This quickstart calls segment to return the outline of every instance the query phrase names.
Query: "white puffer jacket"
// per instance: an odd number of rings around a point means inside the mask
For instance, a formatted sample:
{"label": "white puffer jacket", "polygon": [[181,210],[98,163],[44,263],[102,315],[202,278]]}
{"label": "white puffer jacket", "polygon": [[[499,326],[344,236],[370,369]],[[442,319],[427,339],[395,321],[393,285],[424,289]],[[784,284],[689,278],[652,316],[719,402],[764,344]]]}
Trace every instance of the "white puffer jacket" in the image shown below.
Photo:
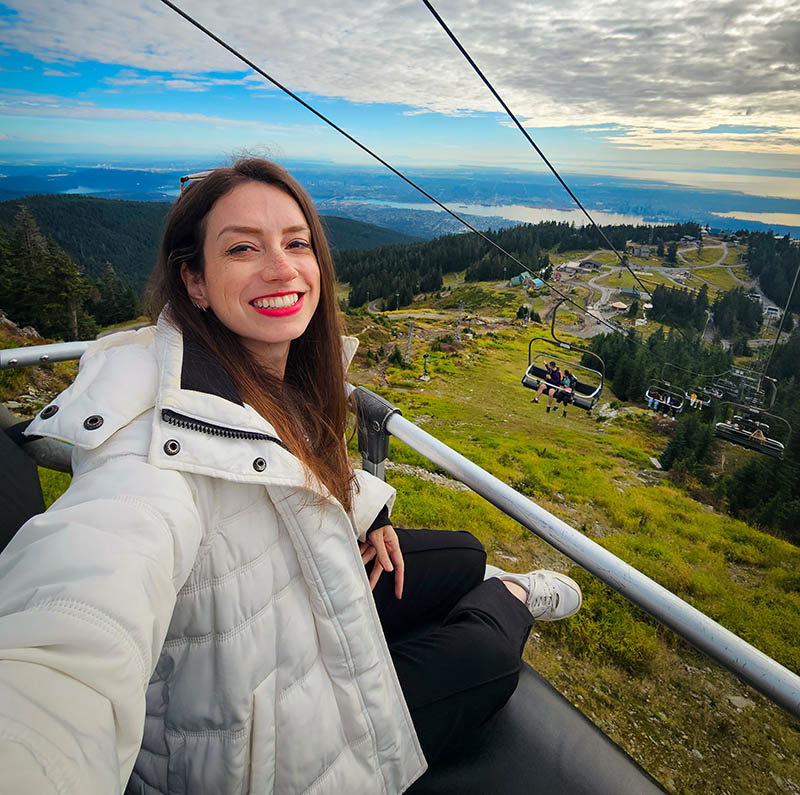
{"label": "white puffer jacket", "polygon": [[158,327],[114,335],[94,343],[83,357],[77,381],[35,419],[28,432],[74,443],[72,485],[50,510],[25,524],[0,559],[0,792],[108,794],[123,790],[137,794],[266,793],[399,793],[425,770],[425,762],[387,650],[355,539],[395,495],[388,485],[362,472],[350,516],[322,486],[310,487],[301,463],[281,445],[273,428],[239,399],[223,369],[183,342],[180,333],[161,317]]}

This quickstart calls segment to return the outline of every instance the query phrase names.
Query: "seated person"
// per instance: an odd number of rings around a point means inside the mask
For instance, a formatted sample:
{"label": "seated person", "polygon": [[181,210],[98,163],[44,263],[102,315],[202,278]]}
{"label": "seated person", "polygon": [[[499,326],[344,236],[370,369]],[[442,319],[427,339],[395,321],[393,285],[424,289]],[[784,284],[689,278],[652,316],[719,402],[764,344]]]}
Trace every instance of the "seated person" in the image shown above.
{"label": "seated person", "polygon": [[577,378],[573,375],[569,369],[565,368],[564,374],[561,382],[561,386],[556,398],[557,401],[562,403],[563,407],[562,415],[564,418],[567,414],[567,406],[573,402],[574,390],[577,383]]}
{"label": "seated person", "polygon": [[151,293],[157,326],[115,334],[91,343],[72,386],[39,414],[30,432],[74,442],[72,484],[48,511],[29,519],[0,557],[0,791],[11,793],[157,793],[207,795],[254,793],[401,793],[452,748],[458,748],[506,703],[516,687],[524,645],[534,622],[567,618],[581,607],[580,587],[566,575],[541,570],[515,575],[487,565],[484,547],[469,532],[394,528],[390,518],[395,489],[351,465],[346,446],[345,368],[356,348],[341,337],[333,264],[321,221],[306,191],[282,167],[252,158],[213,171],[185,190],[168,213]]}
{"label": "seated person", "polygon": [[544,379],[540,385],[532,402],[538,403],[542,393],[547,389],[549,398],[547,412],[550,412],[555,395],[561,384],[562,378],[561,372],[555,361],[551,361],[546,366],[546,372]]}

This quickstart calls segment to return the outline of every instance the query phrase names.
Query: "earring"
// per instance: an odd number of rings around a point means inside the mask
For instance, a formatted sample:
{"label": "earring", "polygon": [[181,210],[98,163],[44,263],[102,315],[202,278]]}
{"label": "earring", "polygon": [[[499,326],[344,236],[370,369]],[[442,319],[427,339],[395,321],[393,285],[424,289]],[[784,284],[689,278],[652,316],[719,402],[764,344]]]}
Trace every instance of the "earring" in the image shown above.
{"label": "earring", "polygon": [[198,302],[192,302],[195,307],[196,308],[204,312],[206,312],[208,308],[208,307]]}

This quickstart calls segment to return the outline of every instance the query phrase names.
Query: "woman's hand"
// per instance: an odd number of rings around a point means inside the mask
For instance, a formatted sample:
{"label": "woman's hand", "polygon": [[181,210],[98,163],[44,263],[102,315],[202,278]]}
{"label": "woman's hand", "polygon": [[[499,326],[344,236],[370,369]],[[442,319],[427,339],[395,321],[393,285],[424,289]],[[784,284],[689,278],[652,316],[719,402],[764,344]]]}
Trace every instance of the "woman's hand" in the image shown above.
{"label": "woman's hand", "polygon": [[362,560],[365,565],[375,558],[375,562],[369,575],[370,588],[374,590],[376,584],[383,571],[395,572],[395,595],[399,600],[402,596],[404,577],[404,562],[397,535],[392,525],[385,525],[370,532],[367,537],[367,542],[359,544]]}

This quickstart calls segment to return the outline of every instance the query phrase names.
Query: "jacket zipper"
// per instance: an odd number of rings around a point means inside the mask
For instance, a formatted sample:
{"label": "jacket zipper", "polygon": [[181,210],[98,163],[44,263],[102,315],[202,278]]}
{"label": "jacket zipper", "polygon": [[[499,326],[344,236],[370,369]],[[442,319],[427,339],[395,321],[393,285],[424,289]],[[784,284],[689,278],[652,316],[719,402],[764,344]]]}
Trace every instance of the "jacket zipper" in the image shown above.
{"label": "jacket zipper", "polygon": [[270,435],[256,432],[238,430],[196,419],[169,409],[162,409],[161,415],[163,420],[168,424],[182,428],[225,438],[264,441],[271,441],[288,450],[285,444],[278,438]]}

